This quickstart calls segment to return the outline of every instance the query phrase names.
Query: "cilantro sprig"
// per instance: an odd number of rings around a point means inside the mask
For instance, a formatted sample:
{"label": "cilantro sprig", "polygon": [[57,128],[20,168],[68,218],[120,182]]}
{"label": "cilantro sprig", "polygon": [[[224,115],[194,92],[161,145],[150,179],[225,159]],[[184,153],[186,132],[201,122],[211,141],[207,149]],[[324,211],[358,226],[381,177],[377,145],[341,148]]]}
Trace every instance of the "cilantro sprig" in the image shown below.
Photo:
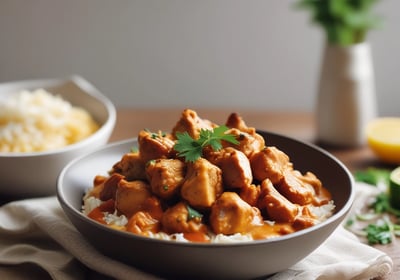
{"label": "cilantro sprig", "polygon": [[186,132],[176,132],[177,141],[174,146],[174,150],[178,152],[178,156],[184,157],[186,162],[193,162],[202,157],[203,153],[203,149],[207,146],[211,146],[214,151],[219,151],[222,147],[221,140],[234,144],[239,144],[239,142],[234,135],[225,133],[229,128],[223,125],[213,128],[213,130],[201,129],[200,131],[200,135],[198,139],[194,139]]}
{"label": "cilantro sprig", "polygon": [[188,205],[186,205],[188,211],[188,215],[187,217],[188,221],[198,219],[196,220],[201,220],[203,216],[202,214],[194,209]]}
{"label": "cilantro sprig", "polygon": [[385,216],[381,219],[377,220],[377,222],[368,224],[363,230],[366,234],[366,238],[367,238],[369,244],[387,244],[391,243],[394,236],[398,235],[400,229],[400,225],[395,224],[391,222],[389,218]]}

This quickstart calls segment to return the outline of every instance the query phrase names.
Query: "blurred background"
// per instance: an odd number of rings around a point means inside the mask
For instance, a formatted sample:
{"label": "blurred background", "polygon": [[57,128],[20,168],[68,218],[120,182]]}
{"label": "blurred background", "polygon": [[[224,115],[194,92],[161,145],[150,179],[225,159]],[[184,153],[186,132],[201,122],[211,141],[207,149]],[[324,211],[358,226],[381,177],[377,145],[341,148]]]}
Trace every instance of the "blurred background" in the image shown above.
{"label": "blurred background", "polygon": [[[81,75],[92,83],[118,106],[141,107],[208,107],[251,108],[265,110],[275,110],[286,109],[300,111],[310,111],[314,110],[324,36],[321,28],[311,24],[309,12],[294,8],[295,1],[260,0],[82,0],[0,0],[0,82],[19,80],[66,77],[74,74]],[[400,93],[399,62],[400,38],[399,34],[400,18],[397,13],[400,9],[400,0],[382,0],[376,7],[376,13],[384,18],[382,27],[369,33],[368,40],[371,44],[373,54],[379,115],[399,115]]]}

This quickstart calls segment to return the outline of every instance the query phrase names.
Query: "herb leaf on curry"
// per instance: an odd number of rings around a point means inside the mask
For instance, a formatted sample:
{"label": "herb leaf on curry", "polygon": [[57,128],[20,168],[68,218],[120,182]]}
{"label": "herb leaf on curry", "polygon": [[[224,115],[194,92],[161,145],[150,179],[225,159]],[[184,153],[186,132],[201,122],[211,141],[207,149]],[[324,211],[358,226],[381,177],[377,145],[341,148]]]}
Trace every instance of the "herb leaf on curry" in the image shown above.
{"label": "herb leaf on curry", "polygon": [[213,150],[217,151],[222,148],[221,140],[235,144],[239,144],[234,135],[225,133],[229,128],[226,126],[217,126],[213,130],[201,129],[200,131],[200,135],[198,139],[194,139],[186,132],[176,132],[177,141],[174,147],[174,149],[178,152],[178,156],[184,157],[186,162],[193,162],[200,158],[203,152],[203,148],[207,146],[211,146]]}
{"label": "herb leaf on curry", "polygon": [[203,216],[203,215],[188,205],[185,207],[187,207],[188,213],[188,220],[199,219],[201,220]]}

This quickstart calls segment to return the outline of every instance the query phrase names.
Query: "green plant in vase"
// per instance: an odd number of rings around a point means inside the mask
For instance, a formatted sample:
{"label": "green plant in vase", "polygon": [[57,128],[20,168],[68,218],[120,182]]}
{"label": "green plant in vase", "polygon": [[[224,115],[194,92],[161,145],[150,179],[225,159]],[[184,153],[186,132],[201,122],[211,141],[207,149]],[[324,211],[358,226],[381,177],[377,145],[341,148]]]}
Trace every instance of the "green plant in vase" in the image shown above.
{"label": "green plant in vase", "polygon": [[372,10],[374,6],[380,0],[301,0],[297,2],[297,7],[308,10],[312,13],[312,22],[323,27],[326,34],[327,40],[330,44],[334,44],[344,46],[365,42],[368,31],[379,26],[381,20],[377,15],[373,14]]}
{"label": "green plant in vase", "polygon": [[338,146],[360,146],[366,143],[365,129],[368,122],[377,116],[374,72],[370,45],[366,38],[369,31],[379,25],[381,19],[373,13],[373,7],[379,0],[299,0],[296,4],[298,8],[309,10],[312,16],[312,22],[322,27],[325,32],[325,44],[322,56],[322,61],[316,107],[316,137],[318,142]]}

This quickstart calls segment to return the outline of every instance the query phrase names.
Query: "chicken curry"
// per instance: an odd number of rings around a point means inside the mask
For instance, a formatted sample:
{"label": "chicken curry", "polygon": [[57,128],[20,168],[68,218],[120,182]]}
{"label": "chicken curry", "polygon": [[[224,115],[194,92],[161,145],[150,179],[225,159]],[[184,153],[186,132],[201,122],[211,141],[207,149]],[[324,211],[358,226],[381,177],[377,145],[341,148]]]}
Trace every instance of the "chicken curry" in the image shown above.
{"label": "chicken curry", "polygon": [[[160,233],[167,235],[181,234],[185,240],[192,242],[211,242],[215,236],[246,236],[253,240],[282,236],[314,225],[332,214],[334,205],[329,192],[315,174],[310,171],[303,174],[295,168],[288,155],[277,147],[268,146],[268,139],[264,139],[253,127],[248,127],[242,118],[235,112],[228,116],[220,141],[211,137],[209,142],[216,145],[196,144],[208,132],[214,131],[221,126],[202,118],[194,110],[186,109],[182,113],[180,118],[169,133],[141,130],[138,136],[138,146],[125,154],[112,167],[107,175],[97,175],[93,181],[93,187],[89,190],[84,199],[93,198],[99,202],[90,211],[86,210],[88,217],[114,228],[141,235],[153,237]],[[125,217],[124,223],[116,224],[105,219],[107,213]],[[184,152],[178,148],[182,146],[183,136],[193,140]],[[192,157],[197,152],[198,158]]]}

